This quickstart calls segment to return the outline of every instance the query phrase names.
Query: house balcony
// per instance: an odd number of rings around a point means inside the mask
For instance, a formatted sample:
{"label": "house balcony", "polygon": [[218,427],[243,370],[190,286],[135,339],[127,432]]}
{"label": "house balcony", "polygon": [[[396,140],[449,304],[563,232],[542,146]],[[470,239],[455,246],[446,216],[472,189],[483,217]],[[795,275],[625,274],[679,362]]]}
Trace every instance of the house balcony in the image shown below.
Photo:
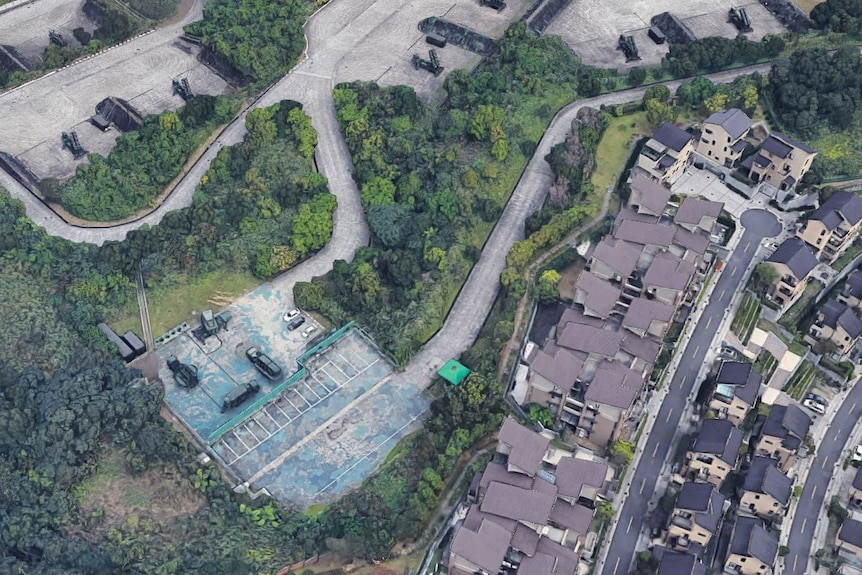
{"label": "house balcony", "polygon": [[686,531],[690,531],[692,527],[693,523],[691,517],[684,517],[680,515],[675,515],[671,520],[671,524],[686,530]]}
{"label": "house balcony", "polygon": [[832,236],[835,237],[842,239],[846,237],[847,235],[851,230],[850,228],[842,228],[840,225],[839,227],[834,230],[833,229]]}
{"label": "house balcony", "polygon": [[791,297],[793,296],[793,292],[789,289],[783,286],[778,289],[780,293],[786,296]]}
{"label": "house balcony", "polygon": [[827,245],[835,248],[838,249],[843,246],[844,242],[843,238],[837,237],[831,237]]}
{"label": "house balcony", "polygon": [[797,286],[799,282],[795,277],[789,275],[785,275],[779,280],[783,283],[791,287],[792,288]]}

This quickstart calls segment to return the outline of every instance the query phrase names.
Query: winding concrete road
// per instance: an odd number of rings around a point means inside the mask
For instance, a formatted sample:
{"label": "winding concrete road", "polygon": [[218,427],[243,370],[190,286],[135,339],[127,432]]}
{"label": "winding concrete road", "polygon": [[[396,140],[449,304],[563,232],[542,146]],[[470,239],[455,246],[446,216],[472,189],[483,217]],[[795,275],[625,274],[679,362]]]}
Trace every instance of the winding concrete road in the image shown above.
{"label": "winding concrete road", "polygon": [[620,511],[604,565],[602,575],[626,575],[633,565],[643,521],[650,511],[648,504],[654,493],[661,470],[669,454],[693,389],[699,383],[698,374],[705,361],[717,330],[723,319],[730,302],[764,238],[776,236],[782,229],[773,215],[763,210],[749,210],[742,214],[741,223],[745,231],[733,253],[726,262],[717,282],[685,349],[681,360],[669,383],[669,391],[661,405],[651,432],[646,440],[642,455],[632,478],[630,490]]}

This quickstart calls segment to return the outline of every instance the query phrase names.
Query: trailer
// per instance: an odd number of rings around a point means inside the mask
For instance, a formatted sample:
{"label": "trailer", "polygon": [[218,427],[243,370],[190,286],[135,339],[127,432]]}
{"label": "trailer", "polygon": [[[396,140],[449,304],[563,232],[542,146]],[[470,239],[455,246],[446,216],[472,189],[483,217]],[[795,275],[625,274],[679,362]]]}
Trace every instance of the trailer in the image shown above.
{"label": "trailer", "polygon": [[440,48],[444,48],[447,43],[447,39],[442,36],[435,33],[430,33],[426,35],[426,43],[430,44]]}
{"label": "trailer", "polygon": [[656,26],[651,26],[648,31],[648,36],[657,44],[664,44],[666,41],[666,37],[664,33]]}

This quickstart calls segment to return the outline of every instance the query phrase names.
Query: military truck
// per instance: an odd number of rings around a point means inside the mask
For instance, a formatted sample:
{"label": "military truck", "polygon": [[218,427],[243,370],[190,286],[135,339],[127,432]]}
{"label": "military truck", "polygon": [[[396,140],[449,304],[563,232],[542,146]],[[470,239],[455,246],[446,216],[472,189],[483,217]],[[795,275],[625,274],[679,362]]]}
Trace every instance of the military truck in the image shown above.
{"label": "military truck", "polygon": [[480,0],[481,5],[489,7],[499,12],[505,9],[507,5],[503,0]]}
{"label": "military truck", "polygon": [[282,376],[282,369],[271,358],[256,347],[251,347],[246,351],[246,355],[256,369],[269,379],[274,380]]}
{"label": "military truck", "polygon": [[167,362],[168,368],[173,372],[175,381],[179,386],[189,388],[194,388],[199,382],[198,370],[196,366],[181,363],[175,355],[169,355]]}
{"label": "military truck", "polygon": [[752,30],[750,19],[745,9],[740,7],[730,7],[728,15],[729,21],[736,27],[739,32],[751,32]]}
{"label": "military truck", "polygon": [[221,412],[223,413],[229,409],[236,407],[240,405],[260,390],[260,385],[254,381],[249,381],[242,385],[236,387],[225,396],[222,403]]}

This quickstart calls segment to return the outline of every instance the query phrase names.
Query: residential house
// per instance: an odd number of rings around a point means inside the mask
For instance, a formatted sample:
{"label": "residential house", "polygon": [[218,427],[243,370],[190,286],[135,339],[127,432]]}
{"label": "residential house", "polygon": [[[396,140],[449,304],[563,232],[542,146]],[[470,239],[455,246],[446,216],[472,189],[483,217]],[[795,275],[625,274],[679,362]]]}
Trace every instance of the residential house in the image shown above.
{"label": "residential house", "polygon": [[605,449],[614,441],[621,431],[620,424],[625,421],[630,410],[643,389],[644,380],[641,374],[616,361],[602,362],[584,394],[584,404],[577,427],[577,432],[580,437],[596,447]]}
{"label": "residential house", "polygon": [[813,248],[818,258],[831,262],[855,239],[862,223],[862,199],[854,192],[836,191],[816,210],[809,217],[803,228],[796,234]]}
{"label": "residential house", "polygon": [[706,575],[707,571],[705,565],[701,562],[695,556],[688,553],[680,553],[660,546],[656,546],[652,549],[654,557],[658,560],[658,566],[656,571],[656,575]]}
{"label": "residential house", "polygon": [[850,488],[849,497],[850,504],[856,507],[862,506],[862,467],[859,467],[856,472]]}
{"label": "residential house", "polygon": [[843,288],[841,292],[837,297],[838,301],[846,304],[857,311],[862,311],[862,270],[855,268],[847,277]]}
{"label": "residential house", "polygon": [[777,279],[767,286],[767,297],[782,307],[786,307],[803,291],[811,273],[817,265],[817,259],[805,242],[798,238],[789,238],[783,242],[765,262],[773,267],[777,275]]}
{"label": "residential house", "polygon": [[785,514],[789,503],[792,490],[792,481],[778,469],[778,461],[770,458],[755,456],[742,484],[739,508],[739,513],[747,513],[771,521],[781,522]]}
{"label": "residential house", "polygon": [[792,465],[795,459],[795,455],[805,439],[812,422],[808,415],[796,404],[792,403],[786,406],[774,405],[763,423],[755,450],[755,455],[779,459],[779,468],[786,473]]}
{"label": "residential house", "polygon": [[744,575],[771,575],[774,569],[779,543],[764,527],[760,519],[753,517],[738,516],[732,532],[724,569],[724,573]]}
{"label": "residential house", "polygon": [[835,546],[840,556],[858,565],[862,562],[862,521],[849,518],[844,520],[837,534]]}
{"label": "residential house", "polygon": [[748,133],[751,126],[751,119],[741,110],[733,108],[728,110],[721,110],[712,114],[704,121],[700,138],[697,144],[697,153],[713,163],[729,168],[734,166],[741,156],[746,146],[744,139]]}
{"label": "residential house", "polygon": [[715,380],[715,387],[708,408],[716,413],[716,417],[730,420],[734,425],[739,426],[755,403],[758,396],[762,380],[762,376],[753,369],[753,364],[745,362],[723,361]]}
{"label": "residential house", "polygon": [[688,196],[686,196],[677,210],[673,220],[675,224],[691,232],[704,232],[708,237],[712,234],[718,219],[723,209],[723,203],[705,200]]}
{"label": "residential house", "polygon": [[792,190],[809,170],[817,153],[815,150],[780,133],[774,131],[761,144],[757,153],[747,158],[743,165],[749,168],[749,177],[756,183],[763,182],[781,190]]}
{"label": "residential house", "polygon": [[656,299],[637,298],[632,300],[622,320],[622,327],[641,337],[651,336],[662,338],[667,331],[675,313],[675,308],[671,305]]}
{"label": "residential house", "polygon": [[672,513],[669,520],[666,543],[671,549],[688,552],[698,557],[702,557],[713,536],[717,534],[722,516],[725,499],[710,483],[686,482],[679,493]]}
{"label": "residential house", "polygon": [[651,179],[644,172],[636,172],[634,175],[630,184],[630,195],[628,203],[630,208],[641,214],[647,214],[655,216],[660,216],[664,211],[671,197],[671,192]]}
{"label": "residential house", "polygon": [[642,253],[641,247],[606,235],[597,245],[588,259],[588,270],[599,278],[619,282],[623,282],[633,274]]}
{"label": "residential house", "polygon": [[742,433],[727,419],[707,419],[703,422],[699,433],[686,454],[684,474],[687,479],[699,482],[707,482],[719,489],[728,474],[736,465],[742,444]]}
{"label": "residential house", "polygon": [[528,404],[533,403],[546,406],[558,416],[564,405],[564,399],[581,376],[584,365],[583,359],[574,352],[568,349],[559,347],[553,342],[548,342],[543,349],[538,350],[531,359],[528,379],[529,383],[524,403]]}
{"label": "residential house", "polygon": [[829,298],[817,311],[815,318],[803,340],[819,349],[825,344],[824,352],[832,354],[839,361],[844,361],[853,350],[862,332],[862,322],[853,309],[833,298]]}
{"label": "residential house", "polygon": [[619,284],[615,285],[595,275],[589,271],[584,270],[579,275],[574,285],[575,296],[574,301],[583,306],[585,315],[607,319],[612,312],[620,313],[625,308],[618,308],[618,302],[621,296],[621,291]]}
{"label": "residential house", "polygon": [[656,255],[643,277],[643,281],[646,297],[676,307],[682,302],[685,294],[688,289],[695,274],[695,266],[669,253],[664,252]]}
{"label": "residential house", "polygon": [[[478,486],[467,493],[471,504],[462,522],[456,530],[449,549],[448,575],[498,574],[505,565],[521,575],[576,575],[581,554],[589,551],[585,546],[596,503],[602,499],[612,473],[606,464],[588,459],[564,456],[554,465],[550,463],[545,438],[521,426],[510,418],[505,421],[499,435],[498,452],[478,479]],[[531,475],[524,470],[535,470]]]}
{"label": "residential house", "polygon": [[671,123],[663,123],[654,133],[642,148],[637,160],[637,167],[659,183],[666,185],[672,184],[679,176],[688,163],[694,149],[693,138],[691,134]]}

